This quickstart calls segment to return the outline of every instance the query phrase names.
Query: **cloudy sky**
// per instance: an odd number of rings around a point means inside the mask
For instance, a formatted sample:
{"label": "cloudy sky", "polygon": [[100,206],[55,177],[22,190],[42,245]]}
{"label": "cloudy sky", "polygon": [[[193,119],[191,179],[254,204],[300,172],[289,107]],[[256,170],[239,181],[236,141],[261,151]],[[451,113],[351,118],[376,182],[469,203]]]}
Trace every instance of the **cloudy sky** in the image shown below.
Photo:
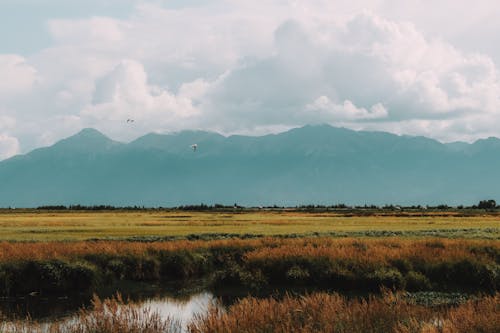
{"label": "cloudy sky", "polygon": [[53,143],[86,127],[94,127],[116,140],[129,141],[149,132],[168,132],[190,129],[212,130],[227,134],[238,133],[254,135],[281,131],[302,125],[324,123],[356,129],[381,130],[399,134],[424,135],[446,142],[459,140],[468,141],[500,134],[500,4],[494,0],[341,0],[269,0],[263,1],[225,0],[0,0],[0,159]]}

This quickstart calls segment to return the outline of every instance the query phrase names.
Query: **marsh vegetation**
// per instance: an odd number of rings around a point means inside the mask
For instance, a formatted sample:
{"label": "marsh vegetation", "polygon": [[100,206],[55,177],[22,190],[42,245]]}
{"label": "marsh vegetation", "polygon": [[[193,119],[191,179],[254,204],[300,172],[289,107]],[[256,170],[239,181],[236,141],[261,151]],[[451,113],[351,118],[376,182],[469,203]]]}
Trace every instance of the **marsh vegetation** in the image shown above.
{"label": "marsh vegetation", "polygon": [[372,296],[365,299],[350,299],[335,293],[315,293],[299,297],[287,295],[281,299],[245,297],[227,308],[223,308],[215,302],[208,305],[206,312],[197,314],[183,325],[180,320],[167,316],[161,316],[160,313],[138,303],[124,302],[120,296],[104,300],[94,297],[91,309],[81,309],[71,320],[62,320],[47,324],[41,324],[34,321],[11,321],[0,325],[0,330],[15,333],[27,332],[38,333],[46,332],[89,333],[174,333],[186,332],[195,333],[252,332],[301,332],[305,333],[314,332],[381,332],[409,333],[472,332],[496,333],[500,327],[500,295],[486,296],[452,307],[444,307],[430,308],[410,302],[399,294],[385,290],[380,298]]}
{"label": "marsh vegetation", "polygon": [[[327,212],[272,211],[264,212],[119,211],[79,212],[5,211],[0,222],[4,241],[0,242],[0,296],[14,298],[32,294],[71,297],[77,291],[85,297],[129,283],[155,285],[176,282],[200,281],[200,288],[221,296],[237,290],[239,296],[228,304],[211,308],[188,325],[191,332],[234,332],[237,327],[247,327],[246,332],[311,332],[497,332],[500,326],[497,318],[500,306],[498,294],[500,287],[500,217],[493,213],[465,215],[454,212],[400,212],[356,215]],[[133,302],[129,305],[118,298],[100,300],[95,297],[93,306],[78,312],[78,318],[64,329],[70,332],[172,332],[179,328],[174,319],[145,312]],[[107,318],[91,319],[103,314],[102,306],[131,317],[119,321],[131,324],[114,331]],[[37,327],[35,321],[11,321],[3,327],[4,331],[22,332],[23,327]],[[432,301],[439,294],[454,295],[452,301]],[[57,319],[49,327],[56,332],[63,319]],[[91,322],[107,324],[101,328],[89,326]],[[466,321],[458,321],[459,316],[468,316]],[[25,241],[31,234],[37,241]],[[144,318],[134,323],[136,317]]]}

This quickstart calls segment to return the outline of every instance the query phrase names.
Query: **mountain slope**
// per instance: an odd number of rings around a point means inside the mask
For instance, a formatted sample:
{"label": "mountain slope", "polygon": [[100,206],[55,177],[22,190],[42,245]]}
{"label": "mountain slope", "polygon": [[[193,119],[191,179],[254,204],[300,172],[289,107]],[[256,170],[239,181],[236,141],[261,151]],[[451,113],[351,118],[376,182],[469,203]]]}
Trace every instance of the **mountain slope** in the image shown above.
{"label": "mountain slope", "polygon": [[[186,131],[170,135],[149,134],[127,144],[114,141],[95,130],[87,129],[50,147],[35,150],[28,154],[0,162],[0,206],[31,207],[54,204],[175,206],[185,204],[208,203],[262,205],[333,204],[337,203],[358,204],[471,204],[486,198],[500,198],[500,179],[497,175],[500,168],[500,140],[492,138],[469,144],[464,143],[442,144],[429,138],[401,136],[379,132],[361,132],[321,125],[294,129],[284,133],[255,137],[236,136],[224,137],[218,134],[199,131]],[[199,146],[195,153],[189,146],[195,143]]]}

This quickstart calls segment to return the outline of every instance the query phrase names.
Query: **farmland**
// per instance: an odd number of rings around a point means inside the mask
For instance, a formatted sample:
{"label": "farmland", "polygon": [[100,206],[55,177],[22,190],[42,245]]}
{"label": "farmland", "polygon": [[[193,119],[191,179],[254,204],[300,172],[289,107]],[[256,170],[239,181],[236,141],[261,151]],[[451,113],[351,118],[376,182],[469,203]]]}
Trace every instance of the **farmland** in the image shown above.
{"label": "farmland", "polygon": [[156,237],[185,237],[191,235],[215,235],[220,234],[266,236],[326,234],[344,236],[384,235],[384,232],[393,232],[410,236],[446,236],[464,238],[481,238],[500,239],[500,214],[481,211],[471,213],[455,212],[371,212],[360,214],[349,212],[301,212],[292,210],[274,211],[251,211],[195,212],[160,210],[128,211],[106,211],[100,212],[76,211],[2,210],[0,214],[0,241],[70,241],[96,239],[122,239]]}

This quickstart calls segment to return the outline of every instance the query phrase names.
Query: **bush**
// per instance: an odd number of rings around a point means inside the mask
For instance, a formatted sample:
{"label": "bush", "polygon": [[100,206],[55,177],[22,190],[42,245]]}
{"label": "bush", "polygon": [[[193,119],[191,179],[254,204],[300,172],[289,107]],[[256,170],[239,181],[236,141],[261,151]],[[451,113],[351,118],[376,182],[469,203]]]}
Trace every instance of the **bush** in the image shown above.
{"label": "bush", "polygon": [[391,268],[382,268],[377,270],[373,273],[368,276],[368,279],[373,290],[377,290],[383,287],[394,289],[403,289],[404,287],[405,281],[402,275],[398,270]]}
{"label": "bush", "polygon": [[205,254],[196,252],[184,251],[179,251],[175,252],[162,252],[159,259],[160,265],[159,269],[160,277],[163,279],[184,279],[198,277],[210,270],[210,261]]}
{"label": "bush", "polygon": [[268,281],[266,277],[261,270],[257,270],[251,271],[245,269],[238,265],[234,266],[231,266],[224,270],[220,270],[215,273],[212,283],[214,288],[222,288],[230,286],[235,286],[247,288],[251,290],[256,291],[260,290],[268,285]]}
{"label": "bush", "polygon": [[137,270],[137,275],[135,276],[137,280],[144,281],[152,281],[160,279],[160,261],[152,258],[145,258],[139,262],[139,266]]}
{"label": "bush", "polygon": [[297,283],[303,283],[307,282],[310,276],[309,271],[306,269],[299,267],[301,266],[293,265],[286,273],[286,275],[287,279],[293,281]]}
{"label": "bush", "polygon": [[112,272],[113,276],[121,280],[124,279],[127,271],[127,269],[123,261],[119,258],[114,258],[109,261],[106,266],[106,269]]}
{"label": "bush", "polygon": [[389,261],[392,266],[393,266],[402,273],[405,274],[413,270],[413,264],[406,258],[399,258]]}
{"label": "bush", "polygon": [[76,290],[81,291],[89,291],[95,286],[98,276],[96,268],[89,264],[80,262],[72,263],[56,260],[42,262],[21,262],[6,264],[0,270],[0,293],[4,295],[26,294],[35,291],[46,293],[59,293],[72,292]]}
{"label": "bush", "polygon": [[420,272],[411,271],[406,274],[405,279],[406,289],[410,291],[416,291],[427,290],[431,289],[431,284],[428,278]]}
{"label": "bush", "polygon": [[453,274],[456,278],[455,281],[463,287],[472,288],[477,288],[478,285],[483,289],[493,291],[500,287],[499,281],[500,267],[499,265],[490,265],[470,259],[464,259],[452,265]]}

